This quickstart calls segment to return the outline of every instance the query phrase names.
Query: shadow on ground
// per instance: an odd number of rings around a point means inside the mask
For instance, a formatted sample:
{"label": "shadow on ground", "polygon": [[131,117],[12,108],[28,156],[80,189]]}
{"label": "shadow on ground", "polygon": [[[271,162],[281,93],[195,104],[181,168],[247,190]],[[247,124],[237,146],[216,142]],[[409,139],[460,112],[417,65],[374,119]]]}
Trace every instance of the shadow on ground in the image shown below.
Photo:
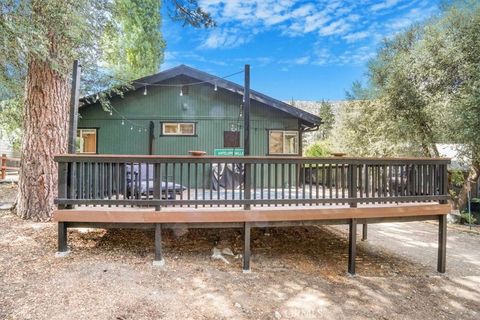
{"label": "shadow on ground", "polygon": [[[476,319],[480,308],[480,276],[439,276],[435,271],[435,265],[424,266],[405,256],[398,256],[386,249],[380,250],[369,243],[359,243],[356,278],[346,275],[347,243],[343,230],[330,227],[302,227],[264,230],[255,228],[252,234],[252,274],[242,274],[240,258],[225,256],[230,263],[210,259],[212,247],[229,248],[236,254],[241,253],[242,238],[239,230],[193,230],[178,238],[170,229],[164,232],[166,267],[162,269],[152,267],[153,251],[153,230],[98,230],[91,232],[76,229],[69,233],[72,252],[67,258],[55,259],[56,233],[54,224],[37,224],[23,221],[4,213],[0,218],[0,318],[13,319],[63,319],[68,318],[101,319],[295,319]],[[480,238],[473,239],[480,245]],[[435,248],[423,248],[428,252]]]}

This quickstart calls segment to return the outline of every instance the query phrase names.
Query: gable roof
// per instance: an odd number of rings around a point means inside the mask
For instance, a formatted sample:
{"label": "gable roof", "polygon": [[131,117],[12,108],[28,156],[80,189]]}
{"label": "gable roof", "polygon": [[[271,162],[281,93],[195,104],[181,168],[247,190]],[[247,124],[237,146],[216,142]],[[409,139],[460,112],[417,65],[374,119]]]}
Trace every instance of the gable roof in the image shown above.
{"label": "gable roof", "polygon": [[[144,85],[159,83],[169,79],[181,76],[186,76],[212,85],[216,84],[220,88],[224,89],[243,96],[244,91],[244,87],[233,82],[207,73],[183,64],[166,70],[153,75],[148,76],[132,81],[133,91],[146,87]],[[317,126],[321,123],[321,119],[317,116],[286,103],[263,94],[254,90],[250,90],[251,99],[255,100],[267,106],[284,112],[298,118],[305,127],[309,127],[311,128]],[[83,106],[94,104],[87,101],[89,100],[84,98],[81,102],[84,102]]]}

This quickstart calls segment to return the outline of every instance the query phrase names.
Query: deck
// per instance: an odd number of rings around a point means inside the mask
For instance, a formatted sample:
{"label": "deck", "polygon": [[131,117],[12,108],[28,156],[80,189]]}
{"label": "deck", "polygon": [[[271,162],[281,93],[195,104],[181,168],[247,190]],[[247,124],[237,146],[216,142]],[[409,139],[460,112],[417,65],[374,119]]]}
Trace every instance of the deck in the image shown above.
{"label": "deck", "polygon": [[59,226],[59,252],[67,252],[67,228],[86,226],[104,228],[155,228],[155,262],[162,265],[161,228],[174,228],[180,225],[192,228],[232,227],[244,229],[243,271],[250,271],[250,229],[257,227],[281,227],[318,224],[349,224],[349,250],[348,273],[355,274],[355,259],[357,224],[362,224],[364,240],[367,235],[367,225],[371,223],[434,220],[439,221],[438,272],[445,272],[446,215],[451,209],[446,203],[448,198],[447,159],[403,158],[399,159],[349,158],[258,157],[132,156],[116,155],[61,155],[56,157],[59,167],[59,190],[56,202],[59,208],[53,215]]}

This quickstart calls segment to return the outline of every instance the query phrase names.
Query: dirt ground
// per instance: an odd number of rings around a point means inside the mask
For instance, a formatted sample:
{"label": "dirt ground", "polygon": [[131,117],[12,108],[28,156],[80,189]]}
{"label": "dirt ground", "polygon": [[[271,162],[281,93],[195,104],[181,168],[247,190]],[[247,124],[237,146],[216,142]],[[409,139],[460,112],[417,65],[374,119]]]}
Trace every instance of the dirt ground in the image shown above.
{"label": "dirt ground", "polygon": [[[70,255],[64,258],[55,258],[56,246],[56,231],[54,223],[35,223],[21,220],[6,210],[0,210],[0,319],[271,319],[479,319],[480,306],[480,234],[449,226],[447,265],[447,275],[436,274],[436,239],[437,225],[433,223],[414,223],[373,225],[369,227],[369,241],[358,243],[357,277],[346,275],[347,257],[346,229],[342,227],[304,227],[264,230],[254,229],[252,236],[252,274],[242,274],[241,259],[226,255],[229,264],[210,258],[213,247],[229,248],[236,254],[241,253],[241,234],[239,230],[191,230],[183,236],[176,235],[170,230],[164,230],[164,247],[166,264],[164,268],[153,267],[153,230],[93,230],[76,229],[69,232]],[[0,185],[0,201],[6,201],[8,187]]]}

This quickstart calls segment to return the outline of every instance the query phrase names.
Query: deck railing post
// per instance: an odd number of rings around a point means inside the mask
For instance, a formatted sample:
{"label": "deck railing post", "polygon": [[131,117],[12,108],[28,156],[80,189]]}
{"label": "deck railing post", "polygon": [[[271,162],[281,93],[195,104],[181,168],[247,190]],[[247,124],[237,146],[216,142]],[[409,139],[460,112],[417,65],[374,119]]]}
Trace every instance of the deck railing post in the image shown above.
{"label": "deck railing post", "polygon": [[[449,194],[448,189],[449,188],[448,183],[448,169],[446,164],[444,164],[439,166],[441,171],[440,176],[441,176],[440,187],[440,195],[447,195]],[[445,200],[440,200],[439,203],[445,204],[449,201]]]}
{"label": "deck railing post", "polygon": [[[244,166],[244,199],[246,200],[250,200],[251,198],[251,164],[249,163],[245,163]],[[250,210],[251,208],[251,204],[247,202],[244,206],[245,211],[246,210]]]}
{"label": "deck railing post", "polygon": [[[357,197],[357,188],[358,180],[357,182],[358,172],[358,165],[354,164],[349,164],[348,167],[347,173],[348,177],[347,182],[348,180],[348,197],[351,199],[356,199]],[[357,201],[353,201],[349,203],[350,207],[357,207]]]}
{"label": "deck railing post", "polygon": [[[161,192],[161,163],[155,163],[154,166],[154,175],[153,196],[153,200],[156,201],[161,201],[162,197]],[[160,211],[162,206],[158,204],[154,206],[156,211]],[[168,198],[168,190],[166,190],[166,194]]]}
{"label": "deck railing post", "polygon": [[6,177],[6,171],[7,159],[6,154],[2,154],[1,158],[0,169],[0,180],[4,180]]}
{"label": "deck railing post", "polygon": [[[66,162],[59,162],[58,165],[58,198],[61,199],[66,199],[68,196],[68,163]],[[59,204],[58,207],[60,209],[64,209],[67,207],[63,204]]]}

